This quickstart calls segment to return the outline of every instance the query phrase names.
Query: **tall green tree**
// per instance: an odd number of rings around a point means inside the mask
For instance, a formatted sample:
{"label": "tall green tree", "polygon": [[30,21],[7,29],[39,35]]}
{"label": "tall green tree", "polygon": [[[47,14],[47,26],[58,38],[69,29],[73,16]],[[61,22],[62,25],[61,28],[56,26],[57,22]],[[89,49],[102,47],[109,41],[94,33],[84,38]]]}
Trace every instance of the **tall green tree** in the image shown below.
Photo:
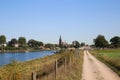
{"label": "tall green tree", "polygon": [[85,43],[83,41],[81,44],[81,47],[85,46]]}
{"label": "tall green tree", "polygon": [[94,39],[95,46],[101,48],[109,47],[107,46],[109,45],[108,42],[103,35],[98,35],[96,39]]}
{"label": "tall green tree", "polygon": [[73,40],[72,45],[74,48],[79,48],[80,47],[80,43],[78,41],[74,41]]}
{"label": "tall green tree", "polygon": [[26,45],[26,38],[24,37],[19,37],[18,42],[20,47],[21,46],[22,47]]}
{"label": "tall green tree", "polygon": [[8,46],[13,47],[15,47],[15,43],[16,45],[18,43],[17,39],[13,38],[14,39],[10,39],[12,40],[8,42]]}
{"label": "tall green tree", "polygon": [[31,47],[35,47],[35,42],[37,42],[33,39],[30,39],[28,42],[28,46]]}
{"label": "tall green tree", "polygon": [[38,47],[43,46],[43,42],[39,41],[36,41],[37,48]]}
{"label": "tall green tree", "polygon": [[28,46],[31,47],[38,47],[43,46],[43,42],[34,40],[35,39],[32,39],[28,41]]}
{"label": "tall green tree", "polygon": [[5,35],[1,35],[0,38],[0,45],[6,43],[6,36]]}
{"label": "tall green tree", "polygon": [[120,47],[120,37],[118,36],[116,36],[110,39],[110,41],[112,46],[116,48]]}

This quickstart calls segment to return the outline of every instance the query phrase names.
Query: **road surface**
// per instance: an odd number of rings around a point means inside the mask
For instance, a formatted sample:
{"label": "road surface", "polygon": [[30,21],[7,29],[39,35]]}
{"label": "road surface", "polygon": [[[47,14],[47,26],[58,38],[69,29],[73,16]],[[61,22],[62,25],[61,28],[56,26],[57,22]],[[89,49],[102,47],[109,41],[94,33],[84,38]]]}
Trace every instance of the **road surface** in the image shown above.
{"label": "road surface", "polygon": [[108,67],[103,63],[98,60],[87,51],[84,51],[84,58],[83,67],[82,80],[120,80],[120,77]]}

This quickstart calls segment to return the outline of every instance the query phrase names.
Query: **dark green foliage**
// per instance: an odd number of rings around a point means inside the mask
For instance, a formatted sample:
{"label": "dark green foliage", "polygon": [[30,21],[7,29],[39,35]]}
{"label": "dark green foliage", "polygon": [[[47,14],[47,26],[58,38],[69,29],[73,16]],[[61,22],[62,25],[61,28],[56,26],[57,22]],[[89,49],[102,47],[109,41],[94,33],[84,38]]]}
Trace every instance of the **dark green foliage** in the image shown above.
{"label": "dark green foliage", "polygon": [[120,37],[118,36],[116,36],[110,39],[110,40],[112,47],[118,48],[119,46],[120,48]]}
{"label": "dark green foliage", "polygon": [[24,37],[19,37],[18,42],[20,47],[26,46],[26,38]]}
{"label": "dark green foliage", "polygon": [[50,49],[54,48],[55,45],[53,44],[47,43],[49,44],[45,44],[46,49],[47,48],[51,48]]}
{"label": "dark green foliage", "polygon": [[103,35],[98,35],[96,39],[94,39],[95,46],[101,48],[109,47],[107,46],[109,45],[108,42]]}
{"label": "dark green foliage", "polygon": [[43,42],[34,40],[35,39],[32,39],[28,41],[28,46],[31,47],[38,47],[43,46]]}
{"label": "dark green foliage", "polygon": [[81,46],[85,46],[85,43],[83,42],[82,41]]}
{"label": "dark green foliage", "polygon": [[6,39],[5,35],[1,35],[0,38],[0,45],[6,43]]}
{"label": "dark green foliage", "polygon": [[10,39],[12,40],[8,42],[8,46],[13,47],[15,47],[15,44],[19,44],[18,43],[17,39],[13,38],[14,39]]}
{"label": "dark green foliage", "polygon": [[0,50],[10,50],[8,51],[15,50],[25,50],[25,48],[13,47],[3,47],[5,48],[0,48]]}
{"label": "dark green foliage", "polygon": [[80,47],[80,43],[78,41],[74,41],[73,40],[72,45],[74,48],[79,48]]}

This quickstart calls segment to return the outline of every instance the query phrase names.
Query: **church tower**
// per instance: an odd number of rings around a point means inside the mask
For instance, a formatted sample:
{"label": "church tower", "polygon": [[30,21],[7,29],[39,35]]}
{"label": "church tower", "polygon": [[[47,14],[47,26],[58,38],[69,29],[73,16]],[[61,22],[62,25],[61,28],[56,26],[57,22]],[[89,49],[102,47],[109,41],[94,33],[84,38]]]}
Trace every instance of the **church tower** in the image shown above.
{"label": "church tower", "polygon": [[62,45],[62,39],[60,35],[59,42],[59,46],[61,49]]}

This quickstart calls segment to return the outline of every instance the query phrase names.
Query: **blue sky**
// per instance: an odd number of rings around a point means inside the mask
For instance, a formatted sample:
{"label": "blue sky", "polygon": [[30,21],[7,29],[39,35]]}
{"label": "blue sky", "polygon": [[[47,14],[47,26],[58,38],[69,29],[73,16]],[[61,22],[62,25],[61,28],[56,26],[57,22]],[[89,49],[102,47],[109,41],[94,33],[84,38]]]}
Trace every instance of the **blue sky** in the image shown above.
{"label": "blue sky", "polygon": [[108,41],[111,37],[116,36],[120,36],[120,0],[0,0],[0,35],[4,34],[5,35],[6,35],[8,41],[12,38],[17,38],[21,36],[23,36],[27,38],[27,40],[32,39],[34,39],[42,41],[45,43],[58,43],[58,39],[60,35],[62,36],[63,40],[71,44],[73,40],[77,40],[80,42],[86,42],[87,44],[91,44],[93,43],[93,39],[96,38],[97,35],[101,34],[105,35],[105,36]]}

